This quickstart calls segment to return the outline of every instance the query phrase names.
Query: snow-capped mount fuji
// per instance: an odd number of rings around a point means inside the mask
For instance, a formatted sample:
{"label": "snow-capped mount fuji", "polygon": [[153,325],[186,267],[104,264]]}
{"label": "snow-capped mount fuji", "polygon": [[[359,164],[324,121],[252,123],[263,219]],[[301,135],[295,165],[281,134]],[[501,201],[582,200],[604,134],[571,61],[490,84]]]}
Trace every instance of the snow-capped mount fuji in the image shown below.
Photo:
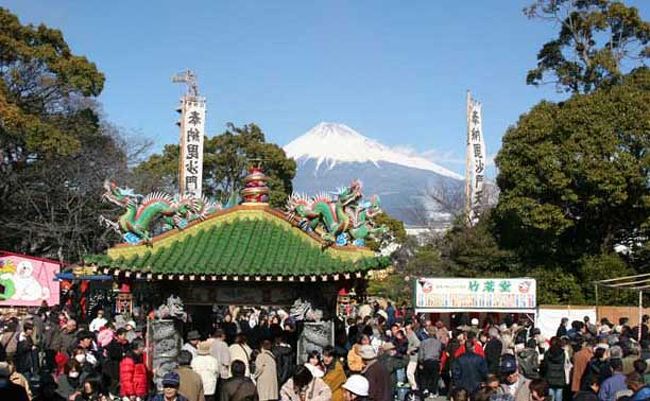
{"label": "snow-capped mount fuji", "polygon": [[[322,122],[288,144],[283,148],[288,156],[294,158],[298,165],[297,174],[293,181],[294,191],[313,194],[323,191],[332,191],[356,178],[362,179],[365,195],[378,194],[382,201],[382,206],[389,214],[411,224],[421,224],[421,216],[417,216],[416,209],[421,208],[426,192],[440,185],[445,185],[446,189],[462,190],[463,182],[462,176],[439,165],[428,159],[395,150],[361,134],[344,124]],[[435,212],[436,206],[427,201],[424,209]]]}
{"label": "snow-capped mount fuji", "polygon": [[406,167],[430,171],[440,175],[461,180],[463,177],[422,157],[408,155],[391,149],[384,145],[361,134],[344,124],[321,122],[306,133],[284,147],[286,154],[298,161],[313,159],[317,161],[317,170],[324,163],[327,169],[333,169],[337,163],[363,163],[370,162],[379,168],[381,162],[395,164]]}

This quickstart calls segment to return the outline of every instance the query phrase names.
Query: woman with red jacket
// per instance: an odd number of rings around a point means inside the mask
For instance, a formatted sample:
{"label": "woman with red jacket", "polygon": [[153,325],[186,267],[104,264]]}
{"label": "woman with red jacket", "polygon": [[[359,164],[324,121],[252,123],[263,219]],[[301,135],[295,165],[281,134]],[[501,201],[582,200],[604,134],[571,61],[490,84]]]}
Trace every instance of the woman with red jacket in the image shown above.
{"label": "woman with red jacket", "polygon": [[120,363],[120,396],[123,397],[145,399],[148,393],[149,385],[148,373],[144,362],[143,353],[145,348],[143,340],[138,338],[133,341],[131,351],[129,351]]}

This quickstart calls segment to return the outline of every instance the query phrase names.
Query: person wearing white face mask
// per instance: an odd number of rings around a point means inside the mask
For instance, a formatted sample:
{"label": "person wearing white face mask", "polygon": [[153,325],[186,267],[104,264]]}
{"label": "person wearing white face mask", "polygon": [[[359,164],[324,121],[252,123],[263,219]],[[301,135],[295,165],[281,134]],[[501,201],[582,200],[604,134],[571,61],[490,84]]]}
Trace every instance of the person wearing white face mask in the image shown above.
{"label": "person wearing white face mask", "polygon": [[79,362],[75,358],[70,360],[65,364],[64,373],[57,378],[58,386],[56,393],[66,400],[73,399],[80,394],[81,386],[85,377],[82,373],[82,368]]}
{"label": "person wearing white face mask", "polygon": [[10,374],[10,370],[8,364],[5,362],[0,362],[0,400],[25,401],[29,400],[27,393],[23,387],[14,383],[9,380]]}
{"label": "person wearing white face mask", "polygon": [[77,347],[74,353],[77,357],[79,353],[83,353],[83,360],[77,360],[83,365],[85,361],[93,367],[97,365],[98,361],[93,352],[94,346],[94,334],[89,331],[81,331],[78,335],[78,340]]}

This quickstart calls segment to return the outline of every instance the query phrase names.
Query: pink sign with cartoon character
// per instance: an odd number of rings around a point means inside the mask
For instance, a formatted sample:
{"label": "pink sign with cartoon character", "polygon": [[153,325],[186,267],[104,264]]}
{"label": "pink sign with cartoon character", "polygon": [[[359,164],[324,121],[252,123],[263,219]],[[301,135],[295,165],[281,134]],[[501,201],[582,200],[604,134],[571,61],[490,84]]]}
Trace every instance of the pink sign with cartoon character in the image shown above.
{"label": "pink sign with cartoon character", "polygon": [[59,303],[59,282],[55,280],[55,276],[60,270],[60,264],[55,261],[9,253],[0,252],[0,306],[40,306],[43,300],[51,306]]}

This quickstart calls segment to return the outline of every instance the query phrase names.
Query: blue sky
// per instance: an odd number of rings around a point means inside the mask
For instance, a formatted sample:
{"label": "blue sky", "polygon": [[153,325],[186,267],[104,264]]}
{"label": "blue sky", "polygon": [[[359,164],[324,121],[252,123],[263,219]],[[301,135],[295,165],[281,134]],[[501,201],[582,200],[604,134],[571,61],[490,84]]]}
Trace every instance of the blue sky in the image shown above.
{"label": "blue sky", "polygon": [[[520,115],[542,99],[562,98],[552,87],[537,88],[525,85],[526,71],[535,65],[536,55],[542,44],[554,36],[557,29],[540,21],[529,21],[521,11],[531,0],[352,1],[104,1],[0,0],[0,4],[18,14],[22,22],[41,23],[61,29],[74,51],[94,61],[107,77],[105,89],[100,98],[109,120],[130,131],[155,140],[157,150],[177,140],[174,111],[183,88],[170,82],[171,75],[189,67],[197,73],[202,93],[208,98],[207,129],[209,136],[222,132],[226,123],[258,123],[267,134],[267,140],[284,145],[321,121],[341,122],[388,145],[406,147],[456,171],[463,172],[465,121],[465,92],[469,88],[483,104],[485,133],[489,155],[497,152],[504,132]],[[648,19],[650,1],[627,1],[639,8]]]}

